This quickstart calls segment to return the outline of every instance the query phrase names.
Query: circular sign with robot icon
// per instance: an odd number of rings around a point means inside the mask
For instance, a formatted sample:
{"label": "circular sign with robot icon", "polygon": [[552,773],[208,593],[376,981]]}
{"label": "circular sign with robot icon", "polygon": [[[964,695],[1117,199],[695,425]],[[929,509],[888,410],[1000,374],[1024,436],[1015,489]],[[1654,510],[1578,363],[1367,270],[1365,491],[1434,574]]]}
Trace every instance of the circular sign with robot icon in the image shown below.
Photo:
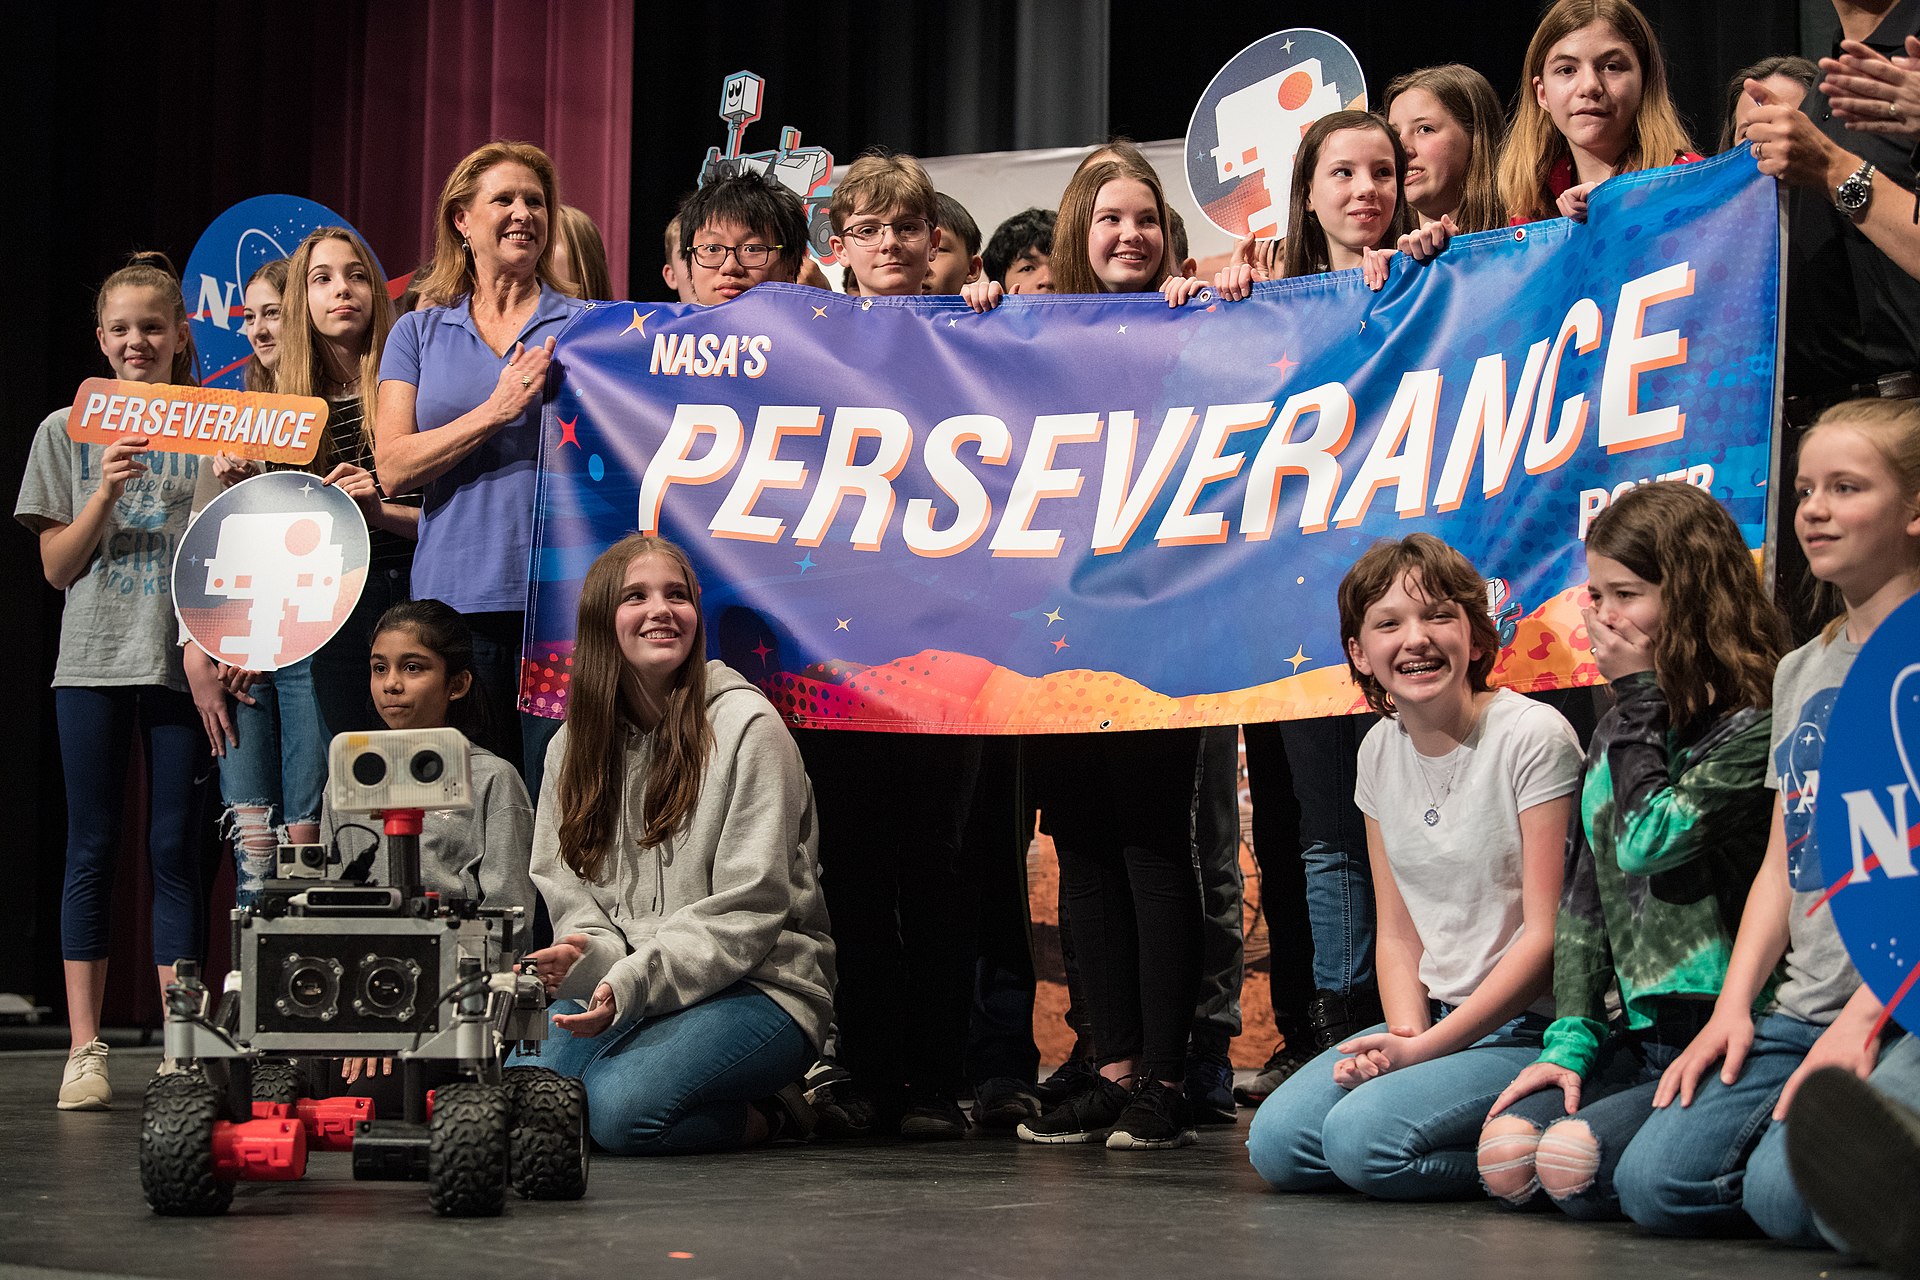
{"label": "circular sign with robot icon", "polygon": [[1253,43],[1229,60],[1212,79],[1196,106],[1187,134],[1186,171],[1190,193],[1210,221],[1231,236],[1282,237],[1287,233],[1293,167],[1303,134],[1317,119],[1343,109],[1366,110],[1367,90],[1356,55],[1338,38],[1324,31],[1303,28],[1281,31]]}
{"label": "circular sign with robot icon", "polygon": [[305,471],[281,471],[255,476],[232,486],[206,505],[183,536],[173,570],[173,597],[182,625],[195,643],[218,662],[253,671],[269,672],[307,658],[327,643],[346,621],[358,601],[369,567],[369,534],[363,513],[352,497]]}

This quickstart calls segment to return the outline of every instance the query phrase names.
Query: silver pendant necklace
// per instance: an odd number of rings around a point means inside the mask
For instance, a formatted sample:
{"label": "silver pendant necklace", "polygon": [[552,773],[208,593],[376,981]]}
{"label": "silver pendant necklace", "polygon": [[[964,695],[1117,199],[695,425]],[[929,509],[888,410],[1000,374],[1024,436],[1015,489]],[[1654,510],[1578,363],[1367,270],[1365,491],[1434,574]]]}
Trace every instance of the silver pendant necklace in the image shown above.
{"label": "silver pendant necklace", "polygon": [[1464,741],[1452,754],[1453,760],[1441,789],[1437,797],[1424,759],[1416,750],[1415,759],[1430,801],[1422,816],[1424,823],[1430,827],[1438,825],[1441,807],[1449,796],[1465,745]]}

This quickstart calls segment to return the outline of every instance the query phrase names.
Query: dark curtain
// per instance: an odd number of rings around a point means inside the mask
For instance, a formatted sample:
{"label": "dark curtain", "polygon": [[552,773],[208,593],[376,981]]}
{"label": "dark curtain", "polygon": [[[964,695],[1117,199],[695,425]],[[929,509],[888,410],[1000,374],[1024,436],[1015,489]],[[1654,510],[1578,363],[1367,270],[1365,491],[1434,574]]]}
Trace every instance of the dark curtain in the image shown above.
{"label": "dark curtain", "polygon": [[358,3],[335,5],[323,59],[336,73],[318,97],[327,101],[323,116],[339,123],[313,135],[312,193],[353,218],[395,276],[411,271],[431,250],[437,195],[457,160],[490,138],[532,141],[553,156],[563,201],[591,214],[605,237],[616,297],[626,294],[634,79],[633,0],[575,0],[546,4],[497,4],[490,0],[416,0],[412,3]]}

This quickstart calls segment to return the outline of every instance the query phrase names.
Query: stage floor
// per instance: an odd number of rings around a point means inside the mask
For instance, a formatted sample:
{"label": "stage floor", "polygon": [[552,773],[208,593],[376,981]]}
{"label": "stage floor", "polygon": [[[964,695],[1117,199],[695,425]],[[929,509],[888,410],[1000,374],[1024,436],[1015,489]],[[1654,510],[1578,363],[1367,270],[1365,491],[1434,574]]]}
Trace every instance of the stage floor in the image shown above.
{"label": "stage floor", "polygon": [[137,1170],[139,1099],[158,1049],[114,1049],[110,1073],[120,1102],[107,1114],[62,1114],[52,1106],[63,1055],[44,1051],[5,1053],[0,1068],[0,1271],[167,1277],[246,1276],[266,1280],[347,1271],[424,1280],[527,1276],[800,1277],[1186,1277],[1192,1280],[1413,1274],[1425,1280],[1511,1276],[1674,1278],[1875,1277],[1832,1254],[1784,1250],[1759,1241],[1700,1242],[1653,1239],[1628,1226],[1580,1226],[1551,1215],[1513,1215],[1486,1203],[1386,1206],[1349,1195],[1281,1196],[1265,1192],[1243,1158],[1244,1127],[1205,1130],[1193,1149],[1128,1154],[1097,1147],[1037,1147],[999,1135],[930,1146],[820,1144],[678,1160],[597,1159],[587,1199],[567,1204],[510,1201],[500,1219],[449,1221],[431,1215],[421,1184],[353,1183],[345,1154],[315,1154],[303,1183],[241,1185],[229,1215],[212,1219],[159,1219],[144,1207]]}

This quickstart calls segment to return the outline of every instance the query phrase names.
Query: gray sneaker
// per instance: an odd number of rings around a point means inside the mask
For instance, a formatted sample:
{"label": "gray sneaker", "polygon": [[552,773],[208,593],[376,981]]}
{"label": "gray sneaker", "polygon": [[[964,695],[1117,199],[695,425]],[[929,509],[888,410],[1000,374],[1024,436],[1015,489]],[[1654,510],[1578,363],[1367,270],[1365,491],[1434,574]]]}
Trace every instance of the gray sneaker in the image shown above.
{"label": "gray sneaker", "polygon": [[58,1109],[65,1111],[101,1111],[109,1109],[114,1095],[106,1072],[108,1051],[107,1044],[96,1038],[71,1050],[66,1064],[58,1096]]}

